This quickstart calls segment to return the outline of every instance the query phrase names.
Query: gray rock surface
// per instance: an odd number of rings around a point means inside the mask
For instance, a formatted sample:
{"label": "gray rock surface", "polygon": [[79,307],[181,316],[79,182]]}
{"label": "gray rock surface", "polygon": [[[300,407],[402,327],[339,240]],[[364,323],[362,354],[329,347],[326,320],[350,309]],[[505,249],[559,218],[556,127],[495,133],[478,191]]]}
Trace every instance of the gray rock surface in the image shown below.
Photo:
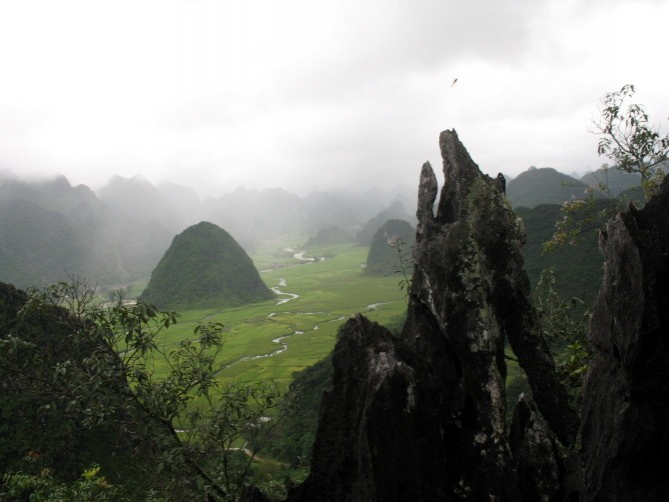
{"label": "gray rock surface", "polygon": [[584,389],[582,419],[582,438],[585,469],[585,489],[583,501],[669,501],[669,182],[666,178],[660,193],[641,210],[631,208],[609,224],[599,240],[606,262],[603,283],[594,309],[590,336],[595,355]]}
{"label": "gray rock surface", "polygon": [[[435,215],[434,209],[439,189],[430,164],[423,165],[419,189],[413,283],[410,291],[407,320],[400,338],[360,316],[346,322],[334,352],[333,388],[323,398],[310,478],[289,493],[289,502],[386,501],[659,501],[669,500],[669,200],[669,181],[665,180],[660,193],[640,211],[632,207],[609,224],[599,243],[607,263],[603,283],[594,310],[589,333],[595,356],[583,391],[580,448],[574,448],[579,420],[569,407],[530,301],[530,290],[520,253],[524,230],[503,197],[504,181],[482,175],[452,130],[440,135],[445,181]],[[524,395],[517,404],[510,429],[505,425],[505,339],[528,376],[533,398]]]}
{"label": "gray rock surface", "polygon": [[[531,490],[525,488],[516,471],[505,424],[505,336],[510,341],[527,373],[545,422],[531,419],[543,432],[537,434],[535,425],[521,427],[517,440],[525,452],[537,452],[557,443],[549,428],[566,444],[572,444],[577,427],[576,417],[567,407],[566,393],[558,383],[551,358],[538,326],[529,299],[529,283],[523,271],[520,249],[524,238],[522,228],[503,195],[504,182],[482,174],[452,130],[443,132],[440,138],[445,180],[436,216],[432,212],[438,191],[436,177],[429,164],[423,166],[419,191],[417,239],[414,249],[415,270],[409,298],[408,317],[401,338],[393,338],[385,329],[358,316],[346,324],[335,349],[333,387],[323,398],[310,478],[289,494],[290,501],[521,500],[523,492],[554,497],[560,473],[553,472],[545,484],[533,477]],[[537,457],[524,453],[524,468]],[[544,460],[536,471],[548,472]]]}

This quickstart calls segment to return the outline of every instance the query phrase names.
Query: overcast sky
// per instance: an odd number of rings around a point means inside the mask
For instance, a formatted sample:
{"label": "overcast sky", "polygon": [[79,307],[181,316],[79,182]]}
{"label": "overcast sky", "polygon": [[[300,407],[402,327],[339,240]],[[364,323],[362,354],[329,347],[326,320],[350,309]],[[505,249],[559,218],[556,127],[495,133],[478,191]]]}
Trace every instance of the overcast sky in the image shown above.
{"label": "overcast sky", "polygon": [[666,56],[669,1],[635,0],[190,0],[23,0],[0,3],[0,169],[23,175],[63,173],[74,183],[99,188],[113,173],[128,177],[140,174],[152,182],[169,181],[195,186],[204,196],[232,190],[240,184],[252,189],[279,186],[298,191],[350,184],[366,186],[417,185],[420,166],[427,159],[439,170],[438,132],[453,127],[484,172],[516,175],[532,165],[554,167],[566,173],[595,169],[600,165],[591,123],[597,117],[601,95],[631,82],[637,89],[636,102],[643,103],[653,119],[667,131],[669,111]]}

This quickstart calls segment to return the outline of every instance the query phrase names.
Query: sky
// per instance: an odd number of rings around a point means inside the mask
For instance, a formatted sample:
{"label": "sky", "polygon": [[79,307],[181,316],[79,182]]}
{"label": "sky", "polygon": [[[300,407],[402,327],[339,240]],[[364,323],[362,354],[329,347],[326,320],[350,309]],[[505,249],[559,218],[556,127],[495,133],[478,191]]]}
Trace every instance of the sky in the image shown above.
{"label": "sky", "polygon": [[114,175],[143,177],[156,184],[164,181],[194,186],[202,196],[215,196],[241,187],[262,189],[280,186],[296,192],[349,186],[386,189],[398,185],[417,186],[421,164],[427,160],[440,172],[439,132],[454,129],[484,173],[515,176],[531,166],[553,167],[567,174],[597,169],[605,160],[597,157],[593,122],[599,116],[601,96],[630,82],[638,89],[633,101],[644,104],[653,122],[666,131],[669,114],[666,56],[667,0],[246,0],[20,0],[0,3],[0,169],[25,177],[65,174],[72,184],[100,188]]}

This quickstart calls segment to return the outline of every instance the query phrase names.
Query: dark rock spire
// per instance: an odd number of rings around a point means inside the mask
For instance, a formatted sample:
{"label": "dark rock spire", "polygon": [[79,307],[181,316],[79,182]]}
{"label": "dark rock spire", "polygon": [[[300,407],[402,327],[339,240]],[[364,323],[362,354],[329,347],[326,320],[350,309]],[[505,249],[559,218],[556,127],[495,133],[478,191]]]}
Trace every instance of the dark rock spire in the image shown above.
{"label": "dark rock spire", "polygon": [[453,131],[444,131],[440,137],[445,179],[436,216],[431,210],[437,194],[436,179],[428,163],[423,166],[419,196],[417,242],[414,248],[415,267],[406,325],[402,336],[415,358],[414,364],[430,389],[429,403],[440,403],[433,412],[439,417],[439,430],[449,431],[444,440],[447,468],[452,478],[448,483],[450,493],[469,492],[476,499],[487,496],[510,500],[515,497],[513,475],[505,428],[505,383],[504,342],[506,336],[527,374],[539,408],[561,441],[568,445],[574,441],[578,417],[567,407],[567,396],[557,379],[552,359],[540,331],[530,300],[530,288],[520,252],[524,239],[522,226],[506,201],[499,182],[481,173]]}
{"label": "dark rock spire", "polygon": [[[544,485],[552,497],[562,477],[559,458],[543,462],[539,470],[553,481],[545,485],[533,478],[531,490],[520,487],[515,468],[531,469],[532,454],[549,444],[552,451],[556,450],[551,428],[564,444],[572,444],[577,426],[576,417],[567,407],[566,394],[557,381],[551,358],[538,326],[529,301],[529,283],[523,271],[520,250],[524,237],[521,224],[508,206],[500,182],[482,174],[452,130],[443,132],[440,138],[445,180],[436,215],[432,212],[438,193],[437,179],[428,162],[422,168],[419,187],[417,240],[414,250],[415,266],[406,322],[401,339],[394,338],[383,328],[357,316],[344,326],[332,360],[335,368],[332,391],[324,395],[310,478],[288,496],[290,501],[521,500],[524,493],[536,493]],[[509,340],[527,373],[546,425],[536,417],[522,421],[515,442],[522,445],[513,459],[505,424],[505,336]],[[534,436],[526,438],[523,431],[535,431],[541,423],[541,445],[533,447]]]}
{"label": "dark rock spire", "polygon": [[603,283],[593,311],[590,336],[594,357],[584,389],[582,417],[582,444],[585,467],[585,489],[583,501],[669,501],[669,178],[665,178],[659,193],[640,210],[631,207],[608,224],[607,231],[600,236],[600,247],[606,261]]}

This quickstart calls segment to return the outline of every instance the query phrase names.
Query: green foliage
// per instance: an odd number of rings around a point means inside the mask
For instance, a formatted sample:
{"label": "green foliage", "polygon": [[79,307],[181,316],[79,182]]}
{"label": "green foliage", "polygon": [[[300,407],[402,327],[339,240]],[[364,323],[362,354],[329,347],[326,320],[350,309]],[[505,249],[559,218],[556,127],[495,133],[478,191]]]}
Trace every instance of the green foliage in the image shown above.
{"label": "green foliage", "polygon": [[[78,364],[93,352],[93,346],[86,340],[72,340],[69,317],[65,309],[43,308],[38,316],[20,317],[19,313],[29,298],[24,292],[0,282],[0,472],[13,469],[27,451],[39,451],[44,462],[59,466],[59,475],[68,478],[74,478],[89,461],[91,452],[98,447],[103,450],[114,441],[104,428],[82,430],[75,419],[65,412],[65,402],[59,398],[55,370],[61,371],[68,366]],[[91,435],[97,435],[97,440],[93,441]]]}
{"label": "green foliage", "polygon": [[[598,239],[595,233],[584,235],[581,244],[577,246],[561,246],[549,253],[542,252],[544,243],[550,239],[554,230],[555,221],[561,217],[561,206],[555,205],[540,205],[531,209],[523,207],[518,208],[514,211],[522,219],[526,235],[526,243],[522,250],[525,263],[525,269],[532,284],[536,285],[539,281],[543,270],[550,268],[555,271],[555,281],[554,288],[562,296],[567,298],[579,297],[589,304],[593,302],[598,292],[601,281],[603,266],[603,259],[598,247]],[[595,209],[602,207],[606,204],[606,200],[600,199],[595,202]]]}
{"label": "green foliage", "polygon": [[551,252],[565,245],[575,246],[582,243],[588,236],[592,236],[605,226],[607,221],[618,211],[622,210],[621,200],[613,199],[603,201],[595,199],[592,195],[592,190],[587,190],[585,198],[566,202],[562,205],[561,216],[555,223],[554,232],[550,240],[546,241],[543,246],[543,252]]}
{"label": "green foliage", "polygon": [[[271,381],[242,386],[232,383],[222,387],[215,378],[220,368],[216,362],[222,349],[222,324],[205,322],[195,329],[191,338],[167,347],[159,345],[160,335],[180,318],[174,312],[161,312],[147,304],[128,305],[120,298],[108,305],[92,305],[93,292],[86,284],[62,282],[44,289],[31,291],[19,313],[15,329],[1,340],[0,367],[34,383],[33,406],[47,408],[54,406],[80,429],[93,430],[103,427],[114,431],[119,445],[133,445],[141,453],[143,469],[153,468],[155,479],[161,480],[154,488],[181,499],[205,492],[222,500],[236,500],[247,477],[251,460],[232,446],[251,440],[254,448],[259,449],[272,426],[264,427],[262,435],[255,433],[259,423],[277,406],[278,390]],[[59,343],[68,348],[63,357],[55,359],[50,354],[42,352],[23,329],[25,323],[46,313],[60,317],[66,328]],[[194,406],[196,398],[209,406]]]}
{"label": "green foliage", "polygon": [[320,405],[323,392],[332,385],[332,357],[330,355],[312,366],[295,374],[295,378],[291,384],[280,409],[281,423],[276,431],[269,450],[276,458],[289,463],[292,467],[303,467],[309,465],[317,427]]}
{"label": "green foliage", "polygon": [[[633,85],[626,84],[618,91],[605,94],[602,100],[602,109],[600,121],[594,123],[596,133],[600,138],[597,149],[598,154],[608,158],[611,163],[605,163],[601,166],[605,176],[609,170],[619,170],[626,173],[639,175],[644,196],[647,200],[656,193],[665,175],[664,165],[669,158],[669,135],[662,136],[658,130],[649,125],[649,118],[641,105],[625,103],[636,92]],[[587,190],[584,198],[566,202],[563,207],[562,216],[557,222],[552,239],[546,242],[545,250],[550,251],[565,244],[575,245],[581,242],[582,238],[597,229],[602,228],[607,221],[624,208],[626,200],[620,197],[616,198],[605,180]],[[595,197],[605,193],[610,202],[602,207],[596,204]]]}
{"label": "green foliage", "polygon": [[110,484],[100,473],[100,467],[94,464],[83,472],[78,480],[70,482],[63,482],[56,479],[49,468],[42,466],[38,473],[36,467],[40,463],[39,455],[30,451],[24,460],[24,464],[34,464],[27,465],[30,472],[16,472],[6,473],[3,477],[3,484],[0,488],[0,500],[40,502],[119,502],[130,500],[123,495],[122,487]]}
{"label": "green foliage", "polygon": [[547,268],[542,274],[536,290],[536,300],[537,310],[544,335],[551,345],[556,360],[559,377],[567,389],[572,403],[575,409],[580,409],[581,391],[591,356],[587,339],[587,332],[591,313],[584,301],[574,296],[567,301],[555,290],[556,278],[554,272]]}
{"label": "green foliage", "polygon": [[397,250],[397,256],[399,264],[396,267],[396,273],[401,275],[402,277],[398,284],[401,290],[406,290],[407,297],[411,288],[411,272],[413,268],[413,263],[411,257],[407,257],[404,248],[406,247],[406,243],[402,240],[398,238],[390,244]]}
{"label": "green foliage", "polygon": [[251,259],[241,247],[226,231],[215,225],[207,222],[202,222],[187,229],[176,237],[172,244],[154,270],[148,285],[139,299],[157,305],[161,308],[180,309],[188,309],[240,305],[270,299],[273,295],[260,278],[258,273]]}
{"label": "green foliage", "polygon": [[598,144],[598,154],[607,157],[612,161],[615,168],[628,173],[638,173],[642,179],[642,185],[646,198],[652,197],[657,191],[665,173],[660,167],[669,157],[669,135],[661,136],[659,130],[649,125],[649,117],[640,104],[626,104],[627,99],[633,97],[635,90],[634,85],[626,84],[618,91],[607,93],[602,100],[602,116],[599,122],[595,123],[595,131],[598,135],[602,136]]}

